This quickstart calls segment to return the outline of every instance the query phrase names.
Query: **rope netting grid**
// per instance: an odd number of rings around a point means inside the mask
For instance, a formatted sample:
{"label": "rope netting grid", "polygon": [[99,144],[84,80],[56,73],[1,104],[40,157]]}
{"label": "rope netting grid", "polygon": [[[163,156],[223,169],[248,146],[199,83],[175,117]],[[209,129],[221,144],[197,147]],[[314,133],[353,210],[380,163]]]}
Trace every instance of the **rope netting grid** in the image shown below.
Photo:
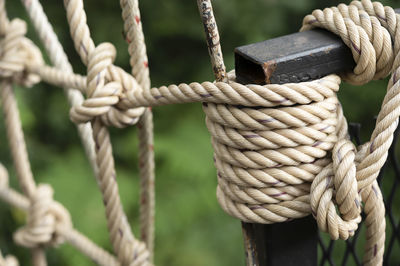
{"label": "rope netting grid", "polygon": [[[380,190],[376,178],[387,157],[400,112],[399,77],[400,18],[392,8],[368,0],[315,11],[304,18],[302,30],[320,27],[339,35],[352,52],[356,65],[353,72],[327,76],[314,81],[279,85],[243,85],[235,82],[234,72],[226,73],[219,41],[219,36],[210,1],[197,0],[205,27],[216,82],[191,83],[151,88],[146,51],[137,0],[120,0],[126,35],[130,42],[128,48],[132,70],[131,75],[113,64],[116,54],[114,46],[107,42],[96,46],[91,37],[82,0],[64,0],[68,21],[75,48],[87,69],[87,76],[74,74],[66,56],[38,0],[22,1],[34,25],[54,67],[45,65],[40,50],[25,36],[26,24],[18,19],[8,20],[5,8],[5,0],[0,0],[0,49],[1,100],[10,148],[23,195],[8,187],[8,174],[4,167],[0,167],[0,198],[14,206],[27,212],[27,224],[13,235],[15,242],[32,250],[33,265],[46,265],[44,249],[67,241],[100,265],[152,265],[154,228],[154,175],[152,113],[147,107],[188,102],[202,102],[208,128],[212,137],[218,178],[217,198],[224,211],[245,222],[266,223],[282,222],[312,214],[316,219],[320,229],[329,233],[332,239],[346,239],[354,234],[361,219],[361,210],[365,213],[367,230],[364,263],[368,265],[382,265],[385,237],[385,211]],[[35,183],[30,167],[12,83],[31,86],[41,80],[65,88],[71,107],[70,117],[78,126],[78,130],[96,176],[103,199],[111,242],[116,256],[109,254],[74,229],[68,211],[59,203],[52,199],[53,191],[49,185]],[[141,203],[140,214],[141,240],[136,239],[132,232],[123,209],[119,195],[111,143],[107,126],[124,127],[138,123],[141,190]],[[346,120],[336,95],[342,78],[352,84],[363,84],[373,79],[380,79],[392,73],[370,142],[357,148],[349,139]],[[11,265],[17,261],[8,255],[1,263]]]}

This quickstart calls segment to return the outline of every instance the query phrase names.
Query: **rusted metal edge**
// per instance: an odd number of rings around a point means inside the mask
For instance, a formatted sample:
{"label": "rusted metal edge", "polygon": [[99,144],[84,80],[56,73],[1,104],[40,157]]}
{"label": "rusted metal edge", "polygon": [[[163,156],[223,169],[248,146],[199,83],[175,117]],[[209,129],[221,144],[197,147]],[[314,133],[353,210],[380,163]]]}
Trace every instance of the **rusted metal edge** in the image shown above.
{"label": "rusted metal edge", "polygon": [[[339,36],[322,29],[314,29],[308,31],[300,32],[256,43],[237,47],[235,50],[235,66],[237,81],[241,83],[270,84],[282,84],[290,82],[302,82],[320,78],[329,74],[350,71],[356,66],[350,50],[342,41]],[[400,13],[400,9],[395,9],[395,13]]]}
{"label": "rusted metal edge", "polygon": [[327,31],[320,29],[316,29],[308,31],[296,33],[252,44],[239,47],[235,49],[235,65],[237,80],[242,83],[271,84],[281,84],[291,82],[301,82],[319,78],[331,73],[339,73],[345,71],[349,71],[354,68],[355,64],[351,52],[339,37]]}

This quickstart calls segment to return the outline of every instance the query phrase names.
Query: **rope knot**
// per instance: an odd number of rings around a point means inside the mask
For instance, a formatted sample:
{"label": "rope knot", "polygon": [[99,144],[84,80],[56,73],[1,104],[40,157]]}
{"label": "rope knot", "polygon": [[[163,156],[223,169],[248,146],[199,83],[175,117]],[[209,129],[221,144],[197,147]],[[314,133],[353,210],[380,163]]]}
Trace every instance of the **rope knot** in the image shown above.
{"label": "rope knot", "polygon": [[[343,41],[351,50],[356,65],[352,72],[342,74],[343,79],[353,84],[359,85],[367,83],[372,80],[382,79],[388,75],[393,68],[394,56],[399,51],[392,46],[392,39],[395,40],[395,33],[382,26],[379,18],[385,17],[373,16],[371,11],[364,10],[362,6],[369,3],[372,5],[370,1],[354,1],[349,5],[341,4],[336,7],[325,8],[324,10],[315,10],[304,18],[301,31],[308,30],[317,27],[324,28],[340,36]],[[385,22],[395,24],[395,18]]]}
{"label": "rope knot", "polygon": [[13,256],[12,255],[8,255],[4,258],[3,259],[0,253],[0,265],[3,266],[19,266],[18,260]]}
{"label": "rope knot", "polygon": [[121,252],[117,255],[120,260],[122,265],[148,265],[149,257],[150,255],[144,243],[135,239],[132,240],[125,243],[127,244],[121,246]]}
{"label": "rope knot", "polygon": [[42,184],[37,187],[36,192],[31,199],[30,207],[29,207],[27,215],[27,224],[18,230],[14,235],[15,242],[20,245],[28,248],[32,248],[40,246],[57,245],[63,243],[64,239],[57,233],[59,228],[67,227],[71,227],[72,223],[68,212],[60,203],[53,201],[53,189],[48,185]]}
{"label": "rope knot", "polygon": [[32,74],[27,71],[27,67],[32,66],[43,65],[44,63],[40,50],[32,41],[25,37],[27,31],[27,27],[25,22],[19,19],[15,19],[5,26],[5,32],[0,41],[0,76],[4,78],[10,78],[15,82],[24,86],[30,87],[40,81],[40,77],[38,75]]}
{"label": "rope knot", "polygon": [[130,91],[140,89],[140,87],[134,78],[119,67],[113,65],[116,55],[115,47],[109,43],[102,43],[93,50],[88,56],[87,75],[87,90],[86,92],[87,98],[80,106],[76,106],[71,109],[70,116],[72,121],[76,123],[84,123],[92,120],[98,116],[105,125],[112,125],[119,128],[135,124],[140,116],[144,112],[144,108],[128,108],[125,95]]}
{"label": "rope knot", "polygon": [[332,151],[333,162],[325,167],[316,177],[312,184],[310,192],[312,212],[322,230],[329,232],[332,239],[346,239],[353,236],[361,219],[361,198],[358,192],[356,173],[355,153],[356,149],[351,141],[347,139],[340,139],[335,145]]}

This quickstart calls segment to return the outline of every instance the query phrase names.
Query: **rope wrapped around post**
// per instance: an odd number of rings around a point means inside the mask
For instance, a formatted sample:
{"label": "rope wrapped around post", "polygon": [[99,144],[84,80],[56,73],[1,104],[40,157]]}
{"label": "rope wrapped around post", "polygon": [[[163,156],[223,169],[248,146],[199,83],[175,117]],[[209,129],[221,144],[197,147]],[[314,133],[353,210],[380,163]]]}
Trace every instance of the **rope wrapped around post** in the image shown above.
{"label": "rope wrapped around post", "polygon": [[[398,15],[390,7],[383,7],[380,3],[364,0],[352,2],[349,6],[342,4],[338,6],[315,11],[304,19],[302,30],[321,27],[338,34],[352,51],[356,66],[352,73],[341,74],[343,79],[354,84],[363,84],[373,79],[379,79],[393,73],[388,85],[388,89],[370,141],[357,149],[348,138],[347,125],[342,109],[335,96],[306,104],[297,102],[294,106],[284,107],[278,102],[273,106],[267,105],[254,108],[221,104],[202,104],[207,117],[207,125],[212,136],[218,179],[217,197],[223,209],[230,214],[246,222],[267,223],[281,222],[304,216],[311,212],[315,217],[321,230],[328,232],[333,239],[341,238],[346,239],[354,234],[361,219],[361,201],[366,215],[367,235],[364,259],[366,265],[382,265],[385,236],[385,211],[382,195],[376,180],[380,170],[386,160],[400,112],[398,76],[399,68]],[[327,88],[336,93],[340,80],[336,75],[314,81],[319,85],[327,78],[333,81]],[[304,86],[306,92],[309,83],[291,84],[293,86]],[[283,88],[287,85],[274,85]],[[332,162],[326,159],[332,157]]]}
{"label": "rope wrapped around post", "polygon": [[[3,80],[0,88],[9,132],[23,138],[15,102],[10,85],[13,81],[29,86],[41,79],[49,82],[82,90],[88,96],[82,103],[74,105],[69,115],[75,123],[92,123],[100,188],[103,196],[111,241],[119,262],[107,256],[114,264],[131,265],[152,265],[152,227],[142,226],[143,243],[134,237],[126,218],[119,196],[111,144],[106,126],[124,127],[142,121],[146,128],[142,131],[143,147],[151,146],[151,113],[143,107],[188,102],[202,102],[208,128],[212,137],[218,180],[217,197],[220,204],[227,213],[246,222],[261,223],[282,222],[312,214],[316,219],[321,230],[328,232],[333,239],[346,239],[354,234],[361,219],[361,210],[366,214],[367,238],[364,260],[365,265],[382,265],[385,236],[385,211],[382,197],[376,178],[387,157],[400,114],[400,62],[399,17],[393,9],[369,0],[355,1],[350,4],[315,11],[304,18],[302,30],[320,27],[339,35],[352,52],[356,65],[353,72],[327,76],[314,81],[279,85],[243,85],[236,82],[233,73],[221,75],[221,81],[173,85],[150,89],[146,55],[136,1],[121,0],[126,29],[139,47],[135,56],[134,45],[129,46],[133,76],[113,64],[116,52],[112,44],[104,43],[96,46],[90,36],[82,0],[64,0],[75,47],[87,69],[87,77],[63,73],[45,66],[37,48],[24,37],[25,27],[18,19],[8,23],[4,9],[4,0],[0,0],[0,32],[3,36],[0,45],[0,75]],[[68,238],[62,231],[73,231],[68,213],[52,199],[52,190],[43,184],[36,187],[27,158],[25,143],[10,141],[17,166],[17,174],[27,199],[12,198],[6,181],[0,179],[0,196],[15,205],[19,205],[28,211],[28,225],[15,234],[16,242],[38,249],[37,258],[44,256],[42,246],[56,244]],[[387,76],[392,73],[370,142],[356,148],[348,138],[346,120],[336,94],[342,79],[358,85]],[[145,189],[143,196],[153,206],[152,162],[148,165],[148,179],[143,181]],[[150,221],[155,213],[141,210],[143,221]],[[148,150],[146,158],[152,158],[152,152]]]}

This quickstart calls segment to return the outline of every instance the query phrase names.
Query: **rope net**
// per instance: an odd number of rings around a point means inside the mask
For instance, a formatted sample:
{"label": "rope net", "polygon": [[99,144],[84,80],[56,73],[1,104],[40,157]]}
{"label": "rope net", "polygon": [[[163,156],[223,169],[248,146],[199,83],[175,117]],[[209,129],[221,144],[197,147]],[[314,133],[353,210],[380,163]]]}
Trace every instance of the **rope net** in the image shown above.
{"label": "rope net", "polygon": [[[0,164],[0,199],[27,212],[26,225],[16,231],[13,238],[16,243],[32,250],[33,265],[46,265],[45,248],[68,242],[100,265],[152,265],[154,244],[154,176],[152,106],[193,102],[202,102],[214,150],[218,178],[217,199],[227,213],[245,222],[258,223],[278,223],[312,214],[316,219],[320,229],[329,233],[332,239],[347,239],[355,233],[364,211],[367,228],[364,261],[365,265],[381,265],[383,256],[385,237],[385,211],[382,196],[376,178],[387,157],[400,114],[399,82],[400,72],[399,41],[400,18],[392,8],[366,0],[315,11],[304,18],[302,31],[320,27],[339,35],[352,52],[356,65],[353,72],[330,75],[314,81],[276,85],[245,85],[235,82],[235,72],[226,72],[221,50],[218,32],[210,0],[197,0],[205,28],[211,59],[216,81],[174,85],[151,88],[146,50],[137,0],[120,0],[126,36],[130,40],[128,49],[132,71],[128,73],[113,63],[117,51],[111,43],[95,44],[91,37],[82,0],[64,0],[71,35],[76,50],[88,70],[85,76],[75,74],[38,0],[22,1],[43,44],[53,66],[46,65],[38,48],[26,36],[26,23],[18,19],[9,20],[5,8],[5,0],[0,0],[0,95],[10,148],[22,194],[9,187],[7,170]],[[53,190],[48,184],[36,184],[30,166],[17,106],[12,85],[17,84],[28,87],[42,80],[64,89],[71,107],[70,118],[76,124],[103,198],[109,234],[114,253],[110,254],[74,229],[70,214],[61,204],[53,200]],[[136,124],[138,128],[141,190],[140,225],[140,239],[134,236],[125,215],[119,194],[108,126],[121,128]],[[369,142],[356,148],[349,139],[346,120],[336,94],[342,79],[353,84],[364,84],[374,79],[380,79],[392,73],[375,127]],[[18,265],[17,260],[10,255],[3,257],[0,253],[0,265]]]}

